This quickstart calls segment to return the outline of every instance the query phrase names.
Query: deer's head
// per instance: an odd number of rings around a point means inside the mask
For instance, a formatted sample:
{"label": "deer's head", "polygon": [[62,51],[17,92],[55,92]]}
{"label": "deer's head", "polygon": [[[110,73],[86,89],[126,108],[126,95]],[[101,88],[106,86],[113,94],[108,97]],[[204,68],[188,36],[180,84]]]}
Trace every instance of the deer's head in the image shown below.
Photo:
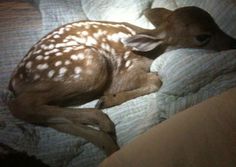
{"label": "deer's head", "polygon": [[152,30],[148,30],[144,32],[137,34],[131,37],[126,40],[126,45],[134,48],[138,51],[149,51],[160,46],[164,47],[169,50],[180,48],[199,48],[215,50],[219,51],[224,50],[236,48],[236,40],[225,33],[221,30],[210,15],[210,14],[203,10],[197,7],[190,6],[177,9],[173,11],[163,8],[156,8],[145,11],[145,15],[156,28],[157,29]]}

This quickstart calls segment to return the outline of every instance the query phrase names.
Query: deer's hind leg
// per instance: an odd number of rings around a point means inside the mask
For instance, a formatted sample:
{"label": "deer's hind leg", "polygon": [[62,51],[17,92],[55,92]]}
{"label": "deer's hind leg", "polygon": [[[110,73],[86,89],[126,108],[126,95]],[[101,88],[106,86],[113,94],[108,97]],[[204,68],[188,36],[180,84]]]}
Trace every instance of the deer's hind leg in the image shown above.
{"label": "deer's hind leg", "polygon": [[[86,139],[101,148],[105,150],[106,154],[108,155],[117,150],[118,146],[116,142],[115,132],[115,128],[113,123],[106,114],[97,109],[77,109],[60,107],[62,102],[75,98],[81,97],[90,94],[95,94],[99,95],[103,91],[105,84],[106,86],[108,72],[105,65],[96,61],[98,63],[91,68],[92,73],[86,73],[86,69],[80,73],[80,79],[59,81],[43,80],[28,86],[22,92],[18,94],[16,98],[9,103],[9,107],[13,115],[30,123],[36,124],[38,125],[51,127],[59,131],[82,137]],[[99,131],[87,126],[88,125],[92,125],[98,127]],[[106,61],[100,58],[102,62]],[[102,76],[98,76],[102,73]]]}
{"label": "deer's hind leg", "polygon": [[[106,114],[99,110],[95,109],[80,109],[64,108],[56,106],[47,105],[48,100],[48,96],[44,93],[27,92],[22,94],[15,99],[9,103],[9,107],[14,116],[21,119],[33,124],[50,127],[55,129],[59,131],[82,137],[86,139],[101,148],[105,150],[106,154],[110,154],[118,149],[116,142],[115,131],[115,127],[113,123]],[[99,131],[86,126],[91,125],[95,126],[99,128]]]}

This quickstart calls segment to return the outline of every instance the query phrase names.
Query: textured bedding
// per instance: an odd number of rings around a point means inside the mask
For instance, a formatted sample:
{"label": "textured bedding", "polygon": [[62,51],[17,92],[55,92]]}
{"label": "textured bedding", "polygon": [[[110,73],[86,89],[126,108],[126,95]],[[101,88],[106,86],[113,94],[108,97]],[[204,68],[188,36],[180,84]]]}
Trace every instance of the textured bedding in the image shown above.
{"label": "textured bedding", "polygon": [[[232,50],[221,52],[217,52],[194,49],[181,49],[163,54],[154,61],[151,67],[151,71],[158,72],[163,82],[161,89],[157,92],[125,102],[121,105],[104,110],[115,123],[118,137],[118,142],[121,147],[134,139],[134,137],[141,134],[153,126],[163,121],[178,112],[226,90],[236,86],[236,50]],[[218,0],[194,1],[180,0],[176,1],[170,0],[103,0],[99,1],[87,0],[34,0],[33,2],[38,8],[42,14],[43,28],[43,35],[58,26],[72,21],[88,19],[97,20],[127,21],[148,28],[152,28],[152,26],[142,15],[142,10],[152,7],[166,7],[172,9],[186,5],[196,5],[207,9],[215,18],[218,23],[224,30],[232,35],[236,36],[236,27],[231,23],[236,21],[236,16],[235,3],[230,0]],[[9,92],[5,89],[10,73],[0,74],[1,82],[0,120],[0,143],[6,144],[19,151],[25,151],[30,155],[34,155],[51,166],[57,167],[62,166],[70,167],[75,166],[95,166],[105,158],[103,152],[93,145],[82,138],[73,136],[58,132],[50,128],[44,128],[28,124],[12,117],[4,103],[10,96]],[[96,100],[80,107],[95,106]],[[19,49],[14,51],[16,55],[28,51]],[[0,62],[3,62],[2,50],[1,52]],[[224,12],[220,11],[224,8]],[[0,68],[3,68],[3,63]]]}

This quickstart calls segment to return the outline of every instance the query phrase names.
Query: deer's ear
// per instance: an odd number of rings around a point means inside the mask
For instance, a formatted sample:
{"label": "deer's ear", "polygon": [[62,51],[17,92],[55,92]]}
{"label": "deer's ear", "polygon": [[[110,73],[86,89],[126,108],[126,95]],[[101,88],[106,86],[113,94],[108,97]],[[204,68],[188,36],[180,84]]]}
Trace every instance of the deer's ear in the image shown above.
{"label": "deer's ear", "polygon": [[137,34],[133,36],[128,38],[124,41],[124,44],[129,47],[131,47],[135,50],[145,52],[150,51],[154,49],[159,45],[163,43],[163,41],[162,41],[157,38],[150,35],[144,34]]}
{"label": "deer's ear", "polygon": [[165,8],[152,8],[154,9],[149,9],[145,11],[144,10],[144,14],[152,24],[156,27],[158,27],[173,11],[169,10]]}

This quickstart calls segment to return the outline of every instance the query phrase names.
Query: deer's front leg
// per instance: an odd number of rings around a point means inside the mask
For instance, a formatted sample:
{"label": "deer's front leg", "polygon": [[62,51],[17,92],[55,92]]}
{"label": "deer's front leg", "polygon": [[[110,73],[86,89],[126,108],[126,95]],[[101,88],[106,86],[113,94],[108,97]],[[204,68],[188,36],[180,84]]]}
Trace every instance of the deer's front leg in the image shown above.
{"label": "deer's front leg", "polygon": [[115,106],[121,104],[126,101],[133,99],[137,97],[145,95],[156,91],[160,88],[161,84],[161,79],[160,81],[159,76],[153,73],[145,73],[146,77],[144,77],[145,79],[139,84],[140,86],[135,89],[131,90],[123,91],[117,93],[105,95],[106,96],[101,97],[96,105],[96,108],[100,108],[101,109],[110,107]]}

